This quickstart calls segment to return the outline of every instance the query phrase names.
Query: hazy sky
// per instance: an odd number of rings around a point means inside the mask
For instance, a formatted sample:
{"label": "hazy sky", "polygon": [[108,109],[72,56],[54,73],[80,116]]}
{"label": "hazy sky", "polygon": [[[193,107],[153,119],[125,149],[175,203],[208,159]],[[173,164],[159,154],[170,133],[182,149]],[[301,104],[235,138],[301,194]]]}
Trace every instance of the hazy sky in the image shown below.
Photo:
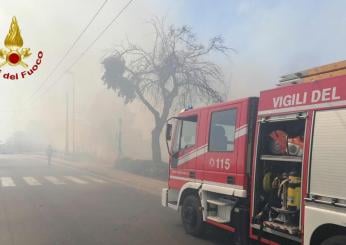
{"label": "hazy sky", "polygon": [[[72,78],[77,81],[77,111],[79,120],[83,121],[83,111],[94,103],[95,95],[108,97],[111,103],[121,105],[110,91],[106,91],[100,79],[102,72],[100,60],[111,51],[114,46],[123,43],[128,39],[145,47],[150,45],[152,39],[150,26],[146,22],[154,17],[165,17],[168,23],[178,25],[189,24],[203,42],[215,35],[223,35],[228,45],[236,50],[228,59],[220,60],[228,82],[231,86],[230,97],[235,98],[259,94],[259,90],[272,87],[281,75],[314,66],[345,59],[346,53],[344,46],[346,38],[346,1],[287,1],[271,0],[267,1],[205,0],[136,0],[76,66],[72,70],[73,74],[66,74],[58,81],[56,80],[60,75],[90,43],[103,28],[127,2],[127,0],[109,0],[99,16],[41,92],[31,98],[32,94],[44,80],[99,7],[105,0],[72,0],[68,1],[46,0],[21,0],[11,1],[7,0],[1,2],[0,17],[0,38],[1,46],[8,31],[12,16],[16,16],[20,27],[25,47],[31,48],[33,55],[27,59],[27,64],[33,64],[35,56],[40,49],[44,52],[43,60],[37,72],[27,80],[11,81],[0,78],[0,100],[1,106],[0,139],[4,139],[16,130],[24,129],[34,121],[46,122],[50,125],[53,119],[61,126],[64,121],[64,102],[66,91],[71,91]],[[53,82],[57,83],[46,92],[41,93]],[[135,107],[128,107],[133,114],[138,112]],[[140,121],[133,123],[140,128]]]}

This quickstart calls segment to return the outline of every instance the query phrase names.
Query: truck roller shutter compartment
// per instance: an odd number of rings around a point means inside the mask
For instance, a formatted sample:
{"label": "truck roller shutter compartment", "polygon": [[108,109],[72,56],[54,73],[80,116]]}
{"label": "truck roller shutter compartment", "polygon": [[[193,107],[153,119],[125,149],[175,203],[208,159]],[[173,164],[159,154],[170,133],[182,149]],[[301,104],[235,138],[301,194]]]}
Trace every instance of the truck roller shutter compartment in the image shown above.
{"label": "truck roller shutter compartment", "polygon": [[325,197],[341,199],[346,200],[346,176],[345,178],[346,170],[346,109],[334,109],[336,110],[317,111],[315,115],[315,121],[312,147],[310,173],[310,194]]}

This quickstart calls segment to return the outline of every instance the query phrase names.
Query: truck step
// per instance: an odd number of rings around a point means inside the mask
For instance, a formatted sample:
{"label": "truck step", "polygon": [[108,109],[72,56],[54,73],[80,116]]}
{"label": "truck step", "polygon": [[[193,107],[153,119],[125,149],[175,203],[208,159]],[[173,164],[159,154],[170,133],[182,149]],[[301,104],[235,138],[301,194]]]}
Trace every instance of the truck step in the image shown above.
{"label": "truck step", "polygon": [[232,204],[225,202],[221,200],[209,199],[207,199],[207,203],[213,204],[219,206],[228,206]]}
{"label": "truck step", "polygon": [[226,223],[230,221],[228,220],[222,219],[221,217],[215,216],[207,216],[207,219],[214,221],[218,223]]}
{"label": "truck step", "polygon": [[207,203],[213,204],[219,206],[234,206],[236,202],[236,200],[232,200],[221,198],[217,198],[219,199],[207,199]]}
{"label": "truck step", "polygon": [[169,201],[168,204],[175,205],[177,205],[177,201]]}
{"label": "truck step", "polygon": [[[209,219],[215,222],[222,223],[226,223],[230,222],[231,216],[232,211],[235,206],[237,201],[223,198],[217,198],[213,199],[207,199],[206,201],[208,205],[207,214],[207,219]],[[214,206],[209,206],[212,205]]]}
{"label": "truck step", "polygon": [[172,202],[168,202],[167,205],[169,207],[175,210],[178,210],[179,208],[179,206],[177,202],[175,201],[170,201]]}

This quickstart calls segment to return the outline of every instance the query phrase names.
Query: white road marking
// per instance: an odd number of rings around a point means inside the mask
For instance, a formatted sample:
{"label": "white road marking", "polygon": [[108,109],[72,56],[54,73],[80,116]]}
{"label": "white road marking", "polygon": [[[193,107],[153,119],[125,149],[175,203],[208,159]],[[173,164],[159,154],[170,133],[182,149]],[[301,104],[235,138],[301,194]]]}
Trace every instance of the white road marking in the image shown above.
{"label": "white road marking", "polygon": [[44,176],[45,179],[52,183],[57,185],[61,185],[65,184],[64,182],[53,176]]}
{"label": "white road marking", "polygon": [[88,182],[78,178],[71,176],[63,176],[67,179],[68,179],[73,182],[80,184],[87,184]]}
{"label": "white road marking", "polygon": [[23,177],[24,181],[29,185],[34,186],[38,186],[42,184],[34,178],[32,177]]}
{"label": "white road marking", "polygon": [[106,181],[98,178],[96,178],[92,176],[82,176],[94,182],[101,183],[106,183]]}
{"label": "white road marking", "polygon": [[0,178],[2,187],[12,187],[16,186],[16,185],[11,177],[2,177]]}

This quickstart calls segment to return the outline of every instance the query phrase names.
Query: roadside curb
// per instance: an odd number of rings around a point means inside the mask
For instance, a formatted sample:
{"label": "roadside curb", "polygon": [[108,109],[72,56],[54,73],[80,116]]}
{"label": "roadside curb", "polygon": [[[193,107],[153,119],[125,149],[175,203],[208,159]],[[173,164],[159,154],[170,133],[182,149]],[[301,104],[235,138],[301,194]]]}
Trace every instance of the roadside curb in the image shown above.
{"label": "roadside curb", "polygon": [[[92,174],[106,179],[111,182],[123,185],[128,187],[133,188],[146,193],[157,196],[161,196],[161,189],[165,187],[166,183],[162,181],[152,179],[147,177],[141,176],[114,169],[110,169],[113,171],[107,171],[107,169],[99,170],[93,169],[87,166],[79,166],[68,161],[63,159],[54,159],[52,162],[67,167],[92,173]],[[45,157],[38,155],[32,156],[40,159],[45,159]]]}

